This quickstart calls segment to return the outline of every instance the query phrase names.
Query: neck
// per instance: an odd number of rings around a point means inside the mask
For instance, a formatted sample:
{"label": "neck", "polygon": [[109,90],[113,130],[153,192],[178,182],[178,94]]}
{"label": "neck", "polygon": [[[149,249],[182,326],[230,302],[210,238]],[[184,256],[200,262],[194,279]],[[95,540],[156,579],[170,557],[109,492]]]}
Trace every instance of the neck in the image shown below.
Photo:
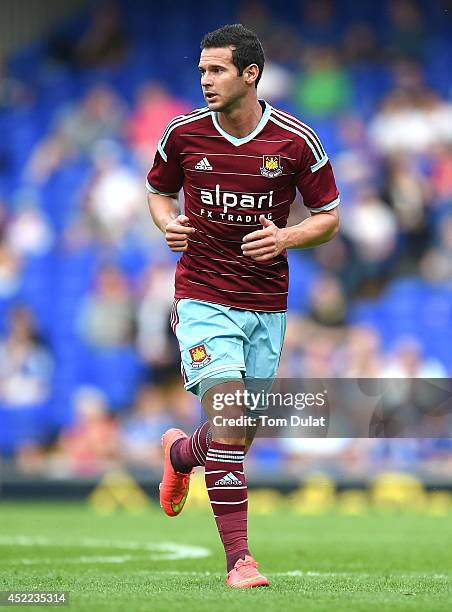
{"label": "neck", "polygon": [[232,109],[217,114],[218,121],[222,129],[232,136],[239,138],[247,137],[256,127],[261,119],[263,113],[262,108],[255,94],[250,100],[244,100],[241,105]]}

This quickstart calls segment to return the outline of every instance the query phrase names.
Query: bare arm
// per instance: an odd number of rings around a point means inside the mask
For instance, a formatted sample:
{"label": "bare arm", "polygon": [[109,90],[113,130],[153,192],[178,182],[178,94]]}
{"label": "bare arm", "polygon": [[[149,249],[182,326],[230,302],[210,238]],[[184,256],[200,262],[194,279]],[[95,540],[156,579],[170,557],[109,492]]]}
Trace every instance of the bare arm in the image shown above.
{"label": "bare arm", "polygon": [[171,250],[175,252],[183,252],[187,250],[189,236],[196,230],[189,226],[189,219],[185,215],[181,215],[177,199],[159,194],[148,193],[148,204],[151,215],[155,224],[165,235],[166,242]]}
{"label": "bare arm", "polygon": [[284,248],[309,248],[318,246],[330,240],[335,236],[339,229],[339,211],[337,206],[334,210],[317,213],[312,213],[311,216],[300,223],[294,226],[286,228],[280,230],[282,234],[282,238],[285,244]]}
{"label": "bare arm", "polygon": [[169,222],[177,218],[180,213],[178,202],[176,198],[152,193],[148,193],[147,197],[149,209],[153,220],[156,226],[164,233],[165,229]]}
{"label": "bare arm", "polygon": [[242,250],[244,254],[258,261],[266,261],[274,258],[285,249],[296,248],[301,249],[315,247],[327,242],[335,236],[339,228],[339,213],[337,207],[330,211],[315,213],[297,225],[285,228],[279,228],[271,221],[261,215],[259,219],[264,228],[244,236]]}

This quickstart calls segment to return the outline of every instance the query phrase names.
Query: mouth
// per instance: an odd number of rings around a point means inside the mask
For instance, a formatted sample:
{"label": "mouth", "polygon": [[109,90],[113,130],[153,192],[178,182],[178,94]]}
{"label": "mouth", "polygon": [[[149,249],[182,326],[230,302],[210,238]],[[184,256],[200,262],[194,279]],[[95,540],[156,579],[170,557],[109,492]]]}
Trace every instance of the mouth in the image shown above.
{"label": "mouth", "polygon": [[204,96],[207,101],[209,102],[211,101],[215,101],[213,100],[219,96],[215,93],[211,92],[204,92]]}

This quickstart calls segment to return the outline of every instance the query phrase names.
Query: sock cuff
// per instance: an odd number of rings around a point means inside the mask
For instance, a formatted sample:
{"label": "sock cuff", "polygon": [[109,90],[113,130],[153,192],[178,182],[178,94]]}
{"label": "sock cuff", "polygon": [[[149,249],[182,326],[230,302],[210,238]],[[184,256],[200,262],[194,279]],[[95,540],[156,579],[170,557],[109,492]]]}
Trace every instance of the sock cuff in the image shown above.
{"label": "sock cuff", "polygon": [[244,453],[245,447],[244,445],[238,445],[226,444],[214,441],[212,441],[210,445],[209,449],[234,452],[235,453],[240,452]]}
{"label": "sock cuff", "polygon": [[245,455],[244,450],[244,446],[220,444],[215,442],[213,442],[209,448],[206,457],[206,464],[208,462],[221,463],[225,465],[230,465],[241,466],[243,463]]}

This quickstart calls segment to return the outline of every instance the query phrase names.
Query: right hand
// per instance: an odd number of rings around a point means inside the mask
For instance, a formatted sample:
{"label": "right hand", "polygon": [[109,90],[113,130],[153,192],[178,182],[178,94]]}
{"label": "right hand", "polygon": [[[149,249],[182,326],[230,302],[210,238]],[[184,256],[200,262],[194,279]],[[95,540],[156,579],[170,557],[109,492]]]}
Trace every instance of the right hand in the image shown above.
{"label": "right hand", "polygon": [[189,218],[184,215],[180,215],[168,223],[165,228],[165,239],[170,249],[174,252],[185,252],[188,247],[188,242],[190,235],[194,233],[197,230],[189,225]]}

